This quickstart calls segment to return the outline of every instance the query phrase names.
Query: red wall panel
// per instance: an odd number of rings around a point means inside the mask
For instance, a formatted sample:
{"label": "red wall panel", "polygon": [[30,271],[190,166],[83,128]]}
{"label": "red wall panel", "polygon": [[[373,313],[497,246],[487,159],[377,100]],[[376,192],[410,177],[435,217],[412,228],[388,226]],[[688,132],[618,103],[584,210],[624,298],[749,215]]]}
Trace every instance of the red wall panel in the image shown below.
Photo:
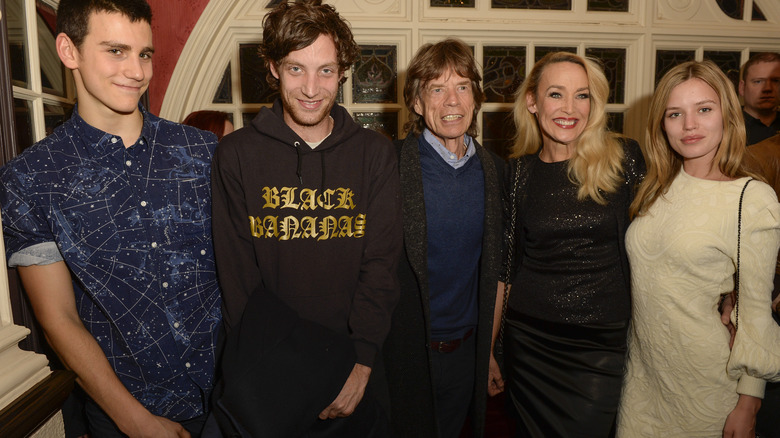
{"label": "red wall panel", "polygon": [[150,111],[155,114],[159,114],[163,99],[173,72],[185,44],[194,27],[210,0],[148,0],[153,12],[153,21],[152,26],[155,51],[153,59],[154,76],[149,87]]}

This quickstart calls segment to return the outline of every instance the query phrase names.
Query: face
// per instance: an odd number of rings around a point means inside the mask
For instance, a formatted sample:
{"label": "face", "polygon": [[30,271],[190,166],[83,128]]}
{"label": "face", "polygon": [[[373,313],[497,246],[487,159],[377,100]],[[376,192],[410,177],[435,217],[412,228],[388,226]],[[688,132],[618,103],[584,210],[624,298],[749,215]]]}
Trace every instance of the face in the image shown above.
{"label": "face", "polygon": [[723,135],[723,119],[720,100],[713,88],[700,79],[692,78],[678,85],[672,89],[667,103],[663,121],[663,127],[670,145],[674,151],[683,157],[683,161],[686,171],[701,169],[706,172],[711,169]]}
{"label": "face", "polygon": [[272,74],[280,81],[279,87],[284,110],[285,122],[306,141],[306,133],[323,134],[320,138],[311,140],[316,141],[324,137],[330,129],[328,115],[336,99],[339,83],[342,76],[339,72],[336,48],[332,38],[326,35],[322,35],[309,46],[289,53],[278,66],[271,65]]}
{"label": "face", "polygon": [[453,71],[449,70],[437,78],[428,82],[420,91],[420,96],[415,100],[414,111],[423,118],[427,127],[443,145],[453,144],[459,146],[464,145],[464,136],[472,122],[475,107],[474,94],[470,80],[462,77]]}
{"label": "face", "polygon": [[590,110],[590,94],[587,74],[582,66],[569,62],[559,62],[548,65],[544,68],[536,95],[530,94],[526,96],[528,110],[536,116],[542,132],[544,145],[566,145],[575,146],[588,123]]}
{"label": "face", "polygon": [[744,80],[740,82],[739,91],[744,100],[745,108],[750,112],[759,113],[767,111],[773,111],[780,103],[780,62],[760,62],[750,67],[746,73]]}
{"label": "face", "polygon": [[136,112],[139,100],[148,87],[152,74],[152,32],[149,23],[142,21],[132,22],[122,14],[101,12],[92,14],[89,19],[88,33],[78,49],[64,34],[60,34],[57,39],[58,51],[63,62],[67,67],[73,69],[76,84],[80,114],[84,117],[96,117],[111,118],[116,115],[132,114]]}

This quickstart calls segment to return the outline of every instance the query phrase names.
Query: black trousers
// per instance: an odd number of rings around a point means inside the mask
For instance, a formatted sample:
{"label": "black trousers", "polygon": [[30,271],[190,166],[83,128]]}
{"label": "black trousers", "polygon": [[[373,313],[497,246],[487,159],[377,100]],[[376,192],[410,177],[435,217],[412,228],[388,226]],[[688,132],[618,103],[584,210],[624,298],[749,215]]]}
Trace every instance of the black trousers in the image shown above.
{"label": "black trousers", "polygon": [[476,353],[476,336],[469,336],[460,347],[451,352],[433,352],[432,357],[433,367],[432,372],[433,384],[435,395],[435,414],[440,438],[458,438],[465,422],[473,396],[475,379]]}

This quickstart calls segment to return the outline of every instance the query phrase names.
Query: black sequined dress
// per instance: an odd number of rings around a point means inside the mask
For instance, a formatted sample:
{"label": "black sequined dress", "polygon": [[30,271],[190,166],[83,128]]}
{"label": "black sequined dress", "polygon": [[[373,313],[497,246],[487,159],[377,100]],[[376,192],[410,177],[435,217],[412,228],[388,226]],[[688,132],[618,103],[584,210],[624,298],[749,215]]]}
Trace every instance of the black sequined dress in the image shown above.
{"label": "black sequined dress", "polygon": [[626,335],[630,311],[630,279],[623,241],[628,224],[627,211],[635,188],[644,173],[644,162],[637,144],[631,140],[626,144],[624,162],[625,182],[616,193],[607,195],[608,204],[601,205],[592,200],[577,200],[577,187],[567,176],[567,162],[545,163],[536,155],[519,158],[521,165],[528,166],[528,175],[517,196],[517,235],[519,239],[515,260],[519,262],[512,282],[504,338],[509,404],[518,418],[518,437],[608,437],[612,433],[620,394],[626,350]]}

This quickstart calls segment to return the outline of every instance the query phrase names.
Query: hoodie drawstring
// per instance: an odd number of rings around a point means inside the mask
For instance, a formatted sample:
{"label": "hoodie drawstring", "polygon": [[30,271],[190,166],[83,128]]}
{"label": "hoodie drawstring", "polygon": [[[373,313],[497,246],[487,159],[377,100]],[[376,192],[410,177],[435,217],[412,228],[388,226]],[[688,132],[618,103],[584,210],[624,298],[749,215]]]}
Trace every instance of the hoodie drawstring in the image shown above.
{"label": "hoodie drawstring", "polygon": [[300,142],[297,141],[293,143],[296,150],[297,156],[297,169],[296,173],[298,177],[299,181],[301,185],[303,184],[302,179],[302,156],[300,150]]}

